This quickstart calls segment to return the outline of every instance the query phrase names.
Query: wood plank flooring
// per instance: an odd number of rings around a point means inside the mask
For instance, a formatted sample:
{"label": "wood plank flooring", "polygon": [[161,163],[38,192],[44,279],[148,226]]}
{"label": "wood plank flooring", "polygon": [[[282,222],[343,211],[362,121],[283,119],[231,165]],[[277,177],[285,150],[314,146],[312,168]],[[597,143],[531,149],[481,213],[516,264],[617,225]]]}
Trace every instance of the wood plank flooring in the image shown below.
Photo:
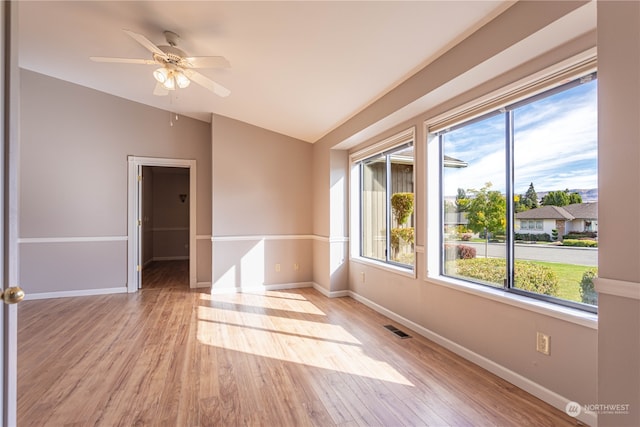
{"label": "wood plank flooring", "polygon": [[576,421],[532,396],[398,324],[412,338],[400,340],[382,326],[393,322],[350,298],[328,299],[312,289],[217,295],[170,283],[171,273],[157,273],[166,278],[137,293],[46,300],[26,301],[19,306],[18,420],[20,426],[368,426],[567,426],[576,425]]}

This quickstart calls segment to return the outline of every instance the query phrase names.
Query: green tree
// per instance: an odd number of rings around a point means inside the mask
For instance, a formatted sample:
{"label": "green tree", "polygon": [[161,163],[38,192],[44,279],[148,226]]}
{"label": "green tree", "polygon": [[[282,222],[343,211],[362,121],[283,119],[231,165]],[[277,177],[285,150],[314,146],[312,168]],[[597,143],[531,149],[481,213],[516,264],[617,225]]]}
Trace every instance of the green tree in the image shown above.
{"label": "green tree", "polygon": [[569,204],[571,204],[582,203],[582,199],[579,193],[575,192],[568,195],[570,200]]}
{"label": "green tree", "polygon": [[542,205],[547,206],[565,206],[570,204],[570,200],[568,192],[564,191],[551,191],[543,197],[542,201]]}
{"label": "green tree", "polygon": [[461,188],[458,188],[456,197],[455,201],[456,211],[459,212],[467,212],[469,208],[469,205],[470,201],[466,194],[465,190]]}
{"label": "green tree", "polygon": [[466,191],[471,194],[471,199],[469,206],[467,217],[468,221],[468,227],[476,233],[485,232],[485,258],[487,255],[489,234],[499,232],[505,229],[506,223],[506,198],[498,191],[494,191],[490,190],[492,184],[489,182],[479,190],[470,189]]}
{"label": "green tree", "polygon": [[577,203],[582,203],[582,199],[579,193],[576,192],[570,193],[568,188],[563,191],[552,191],[542,198],[542,205],[549,206],[549,205],[556,206],[564,206]]}
{"label": "green tree", "polygon": [[529,187],[525,194],[521,199],[521,203],[528,209],[539,208],[538,197],[532,182],[531,182]]}

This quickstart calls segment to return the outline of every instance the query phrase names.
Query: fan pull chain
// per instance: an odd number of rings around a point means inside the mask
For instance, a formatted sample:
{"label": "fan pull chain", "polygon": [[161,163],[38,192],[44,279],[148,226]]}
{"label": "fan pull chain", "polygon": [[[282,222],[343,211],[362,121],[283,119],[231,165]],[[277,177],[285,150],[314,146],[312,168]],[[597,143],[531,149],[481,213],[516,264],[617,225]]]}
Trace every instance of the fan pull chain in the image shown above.
{"label": "fan pull chain", "polygon": [[169,122],[171,127],[173,127],[174,123],[173,120],[174,114],[175,114],[175,121],[178,121],[179,119],[179,118],[178,114],[170,112],[170,122]]}

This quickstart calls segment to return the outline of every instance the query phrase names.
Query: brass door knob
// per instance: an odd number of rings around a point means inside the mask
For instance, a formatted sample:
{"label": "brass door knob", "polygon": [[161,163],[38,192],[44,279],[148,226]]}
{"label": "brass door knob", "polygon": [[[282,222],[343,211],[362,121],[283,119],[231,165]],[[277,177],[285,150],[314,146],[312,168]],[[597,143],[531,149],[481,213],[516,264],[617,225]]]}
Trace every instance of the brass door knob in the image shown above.
{"label": "brass door knob", "polygon": [[25,296],[24,291],[20,287],[14,286],[16,287],[10,287],[5,290],[2,294],[2,298],[6,304],[16,304],[23,300]]}

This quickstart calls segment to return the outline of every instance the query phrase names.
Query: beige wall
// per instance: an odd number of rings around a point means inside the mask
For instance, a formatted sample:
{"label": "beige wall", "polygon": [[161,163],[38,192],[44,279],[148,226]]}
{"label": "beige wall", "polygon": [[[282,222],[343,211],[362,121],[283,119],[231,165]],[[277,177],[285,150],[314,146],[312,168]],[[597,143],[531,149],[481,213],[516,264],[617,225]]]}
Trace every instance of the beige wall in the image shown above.
{"label": "beige wall", "polygon": [[[29,294],[81,291],[100,289],[124,289],[126,285],[127,231],[127,155],[171,158],[196,159],[198,188],[197,235],[211,235],[211,137],[210,124],[184,117],[170,126],[166,112],[38,74],[27,70],[21,70],[21,115],[20,204],[20,283]],[[204,249],[198,253],[198,282],[210,282],[210,253]]]}
{"label": "beige wall", "polygon": [[640,426],[640,220],[640,151],[640,2],[598,2],[599,109],[598,114],[599,140],[599,206],[606,208],[599,210],[599,275],[602,279],[596,285],[599,295],[598,376],[598,404],[630,404],[627,415],[604,414],[599,417],[599,426]]}
{"label": "beige wall", "polygon": [[[312,191],[311,186],[312,148],[310,144],[241,122],[220,116],[214,115],[212,122],[213,144],[213,216],[214,220],[213,253],[213,288],[244,288],[268,285],[284,285],[309,284],[313,278],[312,251]],[[276,264],[281,266],[277,272]]]}
{"label": "beige wall", "polygon": [[[484,366],[497,372],[563,409],[567,399],[586,404],[598,401],[598,332],[595,322],[578,320],[573,322],[546,312],[463,291],[428,279],[426,260],[439,254],[429,252],[429,242],[439,237],[427,235],[427,227],[433,221],[427,214],[429,191],[426,144],[425,121],[462,104],[595,46],[595,33],[589,33],[576,38],[567,44],[489,81],[478,81],[478,86],[468,92],[440,104],[412,119],[384,131],[377,136],[354,147],[351,151],[365,147],[412,126],[416,128],[416,278],[351,259],[348,266],[349,288],[355,297],[399,321],[416,328]],[[335,147],[342,147],[342,142],[417,99],[439,89],[441,85],[465,73],[571,11],[583,3],[557,2],[519,2],[493,21],[436,60],[405,82],[317,142],[314,147],[314,190],[321,192],[313,196],[318,203],[314,212],[314,230],[326,234],[335,208],[330,189],[325,184],[335,173],[330,152]],[[552,356],[544,356],[534,350],[537,330],[552,336]],[[335,254],[331,245],[317,244],[316,267],[322,268]],[[320,271],[313,274],[317,278],[332,282]]]}

